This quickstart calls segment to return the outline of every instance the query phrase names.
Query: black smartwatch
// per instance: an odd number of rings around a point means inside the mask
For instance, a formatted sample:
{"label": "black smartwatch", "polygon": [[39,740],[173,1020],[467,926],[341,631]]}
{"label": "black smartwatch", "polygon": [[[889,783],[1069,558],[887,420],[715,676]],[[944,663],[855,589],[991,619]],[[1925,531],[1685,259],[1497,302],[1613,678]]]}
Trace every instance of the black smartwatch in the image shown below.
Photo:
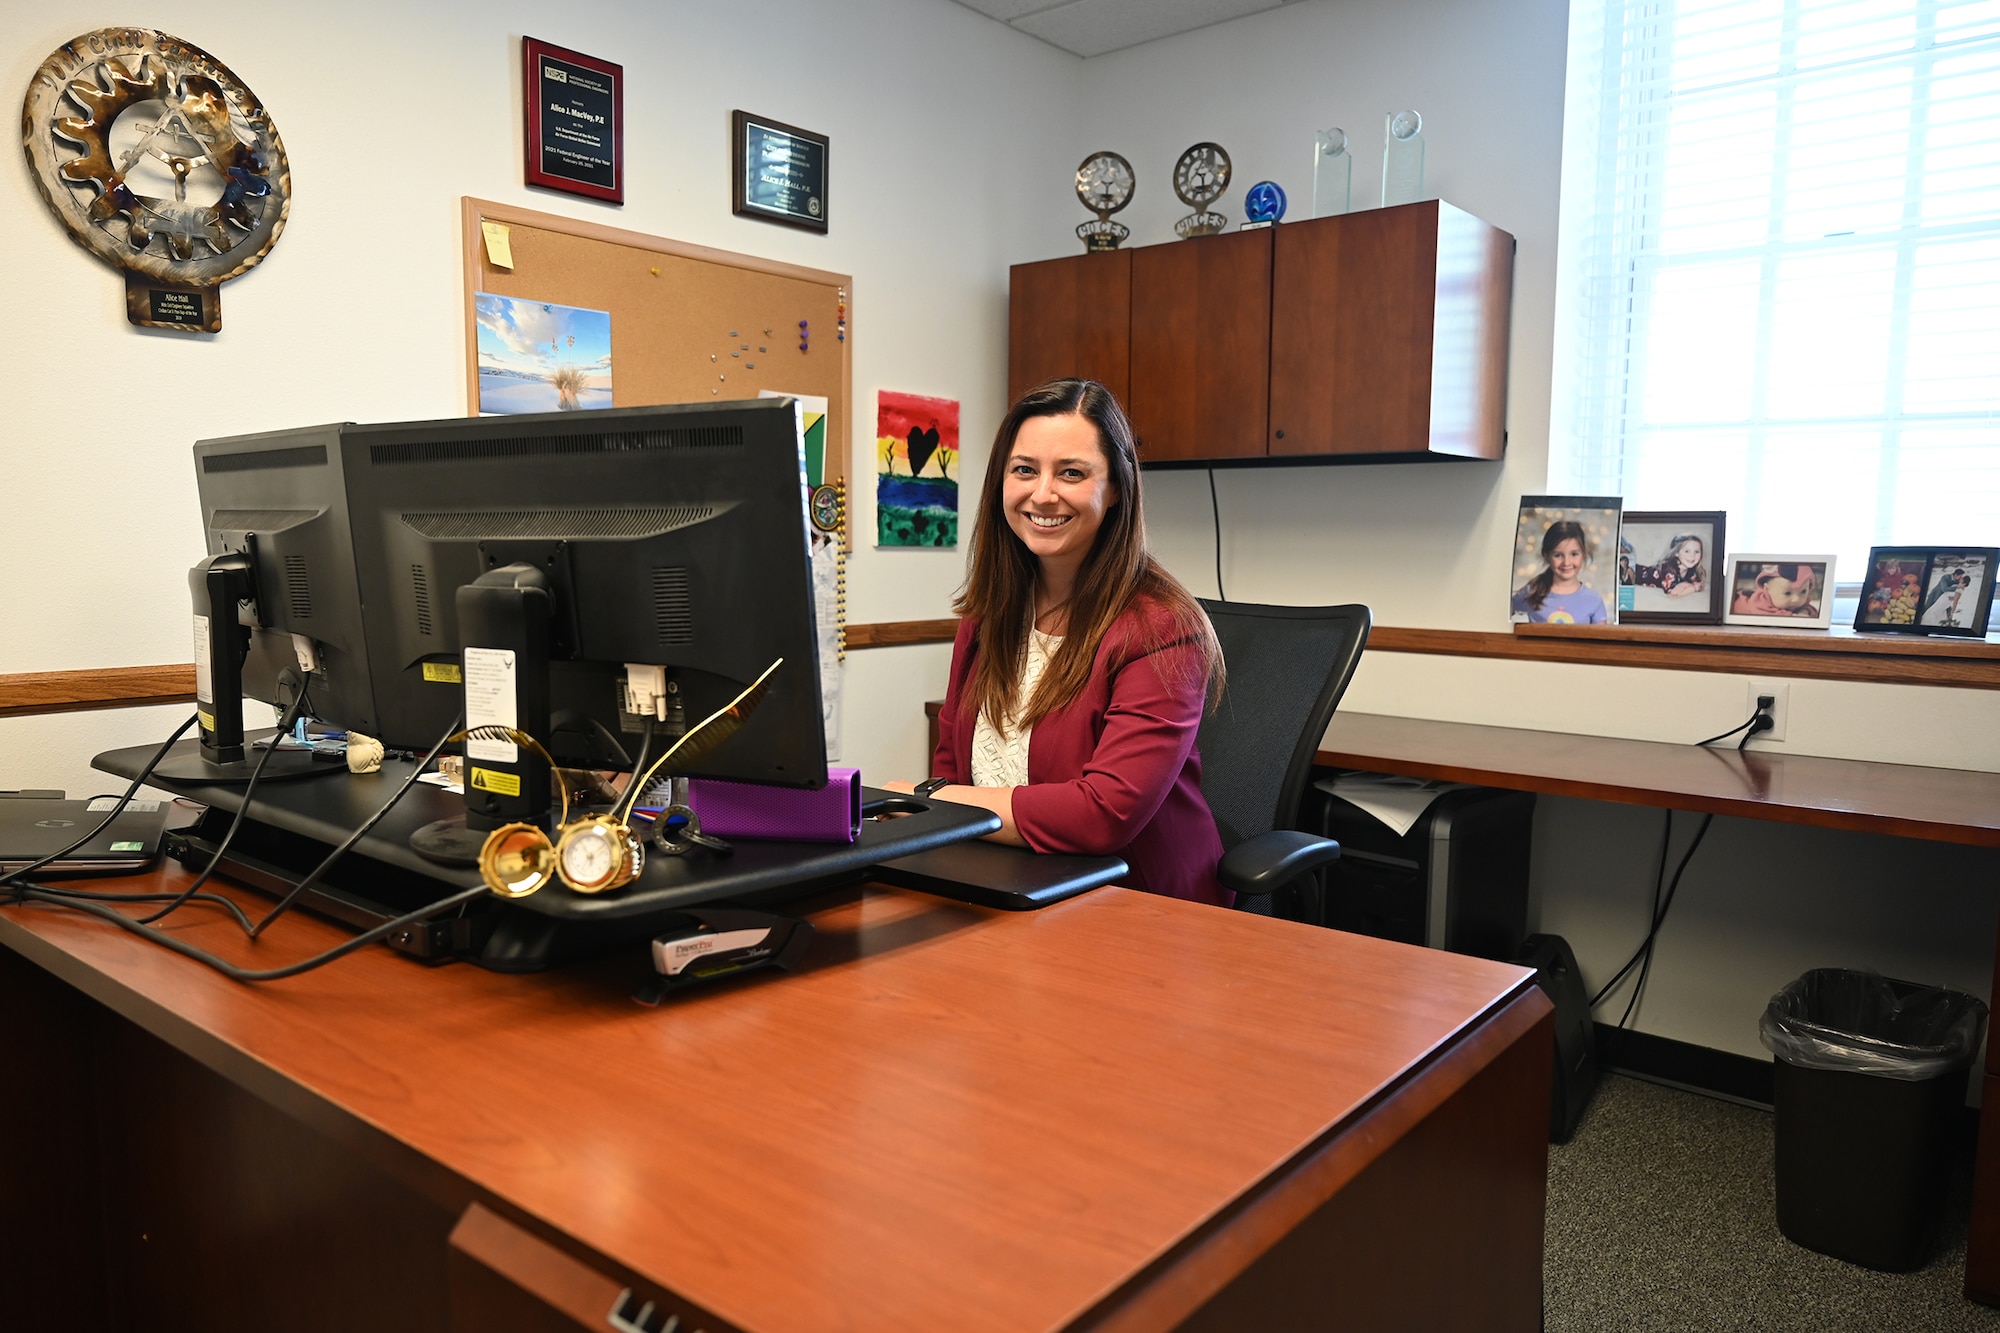
{"label": "black smartwatch", "polygon": [[951,784],[951,779],[940,777],[933,777],[914,785],[913,794],[922,797],[929,797],[939,789]]}

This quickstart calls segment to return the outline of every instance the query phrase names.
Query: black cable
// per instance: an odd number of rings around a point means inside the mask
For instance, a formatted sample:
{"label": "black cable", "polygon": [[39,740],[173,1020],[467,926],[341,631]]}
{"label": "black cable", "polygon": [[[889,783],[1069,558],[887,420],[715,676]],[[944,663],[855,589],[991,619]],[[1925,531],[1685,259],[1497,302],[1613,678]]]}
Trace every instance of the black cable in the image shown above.
{"label": "black cable", "polygon": [[[1703,839],[1713,818],[1713,814],[1705,814],[1671,880],[1662,892],[1667,854],[1671,836],[1673,811],[1668,809],[1662,838],[1660,862],[1657,868],[1647,935],[1629,959],[1590,1000],[1589,1009],[1593,1012],[1636,966],[1639,972],[1625,1011],[1617,1025],[1622,1029],[1632,1015],[1649,977],[1658,934],[1670,909],[1686,866]],[[1768,714],[1761,708],[1741,726],[1698,743],[1705,746],[1739,732],[1745,732],[1736,748],[1742,752],[1752,737],[1772,728]]]}
{"label": "black cable", "polygon": [[72,853],[103,831],[125,808],[175,743],[199,720],[199,713],[192,715],[176,729],[149,759],[121,796],[117,797],[113,808],[100,823],[65,847],[0,876],[0,887],[13,884],[17,879]]}
{"label": "black cable", "polygon": [[277,750],[279,741],[289,732],[308,699],[308,692],[302,688],[291,704],[280,717],[276,731],[259,756],[244,790],[242,802],[207,866],[183,889],[179,898],[157,912],[140,919],[139,924],[150,925],[177,911],[216,871],[245,820],[253,795],[266,766]]}
{"label": "black cable", "polygon": [[1745,722],[1724,732],[1696,743],[1701,746],[1707,746],[1717,741],[1725,739],[1754,726],[1758,719],[1764,716],[1761,710]]}
{"label": "black cable", "polygon": [[[121,893],[101,891],[89,891],[34,882],[29,882],[25,887],[40,894],[102,902],[119,902],[133,904],[172,901],[180,895],[173,893]],[[234,917],[238,925],[247,932],[251,929],[252,923],[239,904],[228,898],[214,893],[198,893],[189,901],[222,908]],[[24,900],[24,895],[16,895],[15,901]]]}
{"label": "black cable", "polygon": [[1218,600],[1224,602],[1228,601],[1224,587],[1222,571],[1222,540],[1219,517],[1219,503],[1217,499],[1214,470],[1211,466],[1207,471],[1211,500],[1212,517],[1214,526],[1214,553],[1217,584]]}
{"label": "black cable", "polygon": [[305,892],[322,878],[325,873],[383,818],[387,815],[418,780],[444,747],[461,727],[463,715],[462,709],[425,757],[416,762],[410,774],[390,797],[366,820],[291,889],[265,917],[248,930],[253,941],[272,923],[292,907]]}
{"label": "black cable", "polygon": [[1713,814],[1704,814],[1702,821],[1676,869],[1644,947],[1646,958],[1625,1011],[1618,1023],[1619,1028],[1625,1027],[1635,1010],[1648,978],[1657,935],[1673,903],[1684,871],[1702,842],[1714,818]]}
{"label": "black cable", "polygon": [[19,895],[30,900],[52,902],[60,906],[98,916],[240,982],[260,982],[281,980],[321,967],[407,927],[490,893],[483,883],[379,925],[320,954],[293,964],[271,969],[245,969],[114,910],[87,901],[63,900],[36,886],[21,886]]}
{"label": "black cable", "polygon": [[[151,922],[192,901],[218,905],[231,912],[252,938],[392,808],[458,729],[458,719],[397,791],[350,839],[326,858],[263,922],[253,927],[239,905],[220,895],[195,892],[215,871],[248,806],[251,792],[278,740],[306,702],[303,690],[279,725],[279,735],[272,738],[246,786],[244,802],[222,844],[193,884],[176,894],[121,894],[60,888],[20,879],[29,867],[0,878],[15,902],[34,901],[96,916],[202,964],[234,980],[245,983],[281,980],[314,970],[435,915],[467,906],[490,891],[483,885],[461,891],[372,928],[320,954],[293,964],[267,969],[244,969],[152,926]],[[195,718],[189,720],[150,758],[121,801],[128,801]],[[135,919],[102,904],[109,902],[144,903],[168,900],[171,905],[150,917]]]}
{"label": "black cable", "polygon": [[1674,811],[1668,808],[1664,813],[1663,830],[1652,896],[1648,911],[1649,933],[1625,964],[1589,1000],[1588,1009],[1593,1012],[1641,960],[1651,938],[1651,922],[1658,917],[1660,904],[1663,897],[1671,838]]}

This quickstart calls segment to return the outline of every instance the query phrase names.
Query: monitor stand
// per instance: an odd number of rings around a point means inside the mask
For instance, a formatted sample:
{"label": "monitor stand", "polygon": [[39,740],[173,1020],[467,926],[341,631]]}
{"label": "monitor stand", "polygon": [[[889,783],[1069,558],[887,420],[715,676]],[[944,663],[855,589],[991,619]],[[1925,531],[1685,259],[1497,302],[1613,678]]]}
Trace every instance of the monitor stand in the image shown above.
{"label": "monitor stand", "polygon": [[[556,885],[521,900],[481,899],[463,913],[428,921],[385,941],[389,947],[429,959],[459,958],[502,973],[535,971],[654,938],[699,907],[769,908],[828,888],[865,881],[879,863],[996,831],[1000,820],[982,809],[870,791],[864,809],[906,815],[866,821],[853,843],[738,842],[731,854],[648,855],[642,878],[614,894],[580,895]],[[413,783],[385,816],[380,808],[412,772],[413,760],[387,759],[379,773],[352,776],[341,765],[321,764],[338,776],[321,783],[261,785],[218,873],[269,895],[283,896],[365,822],[371,828],[303,898],[300,904],[352,926],[373,926],[481,883],[478,871],[437,865],[411,850],[411,833],[459,813],[463,802],[430,783]],[[154,783],[211,807],[172,855],[197,868],[206,866],[247,794],[242,786],[216,783]],[[93,766],[128,779],[137,776],[154,750],[149,745],[99,754]]]}
{"label": "monitor stand", "polygon": [[204,756],[199,747],[183,748],[178,746],[154,768],[152,778],[164,783],[199,785],[247,785],[253,778],[260,783],[292,780],[345,772],[345,765],[316,759],[310,751],[273,750],[265,762],[261,774],[257,773],[257,764],[265,757],[261,754],[241,760],[218,763]]}
{"label": "monitor stand", "polygon": [[428,861],[447,866],[476,867],[491,830],[470,828],[464,814],[425,824],[409,836],[409,847]]}

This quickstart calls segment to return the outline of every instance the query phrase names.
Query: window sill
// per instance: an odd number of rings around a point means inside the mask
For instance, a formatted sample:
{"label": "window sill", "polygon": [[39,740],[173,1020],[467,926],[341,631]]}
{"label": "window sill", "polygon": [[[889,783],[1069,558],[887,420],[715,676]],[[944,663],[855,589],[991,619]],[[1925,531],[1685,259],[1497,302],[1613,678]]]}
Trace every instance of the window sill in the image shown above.
{"label": "window sill", "polygon": [[1511,633],[1375,627],[1368,647],[1374,651],[1489,657],[1597,665],[1990,689],[2000,689],[2000,640],[1860,634],[1847,627],[1808,630],[1737,626],[1588,626],[1516,625]]}

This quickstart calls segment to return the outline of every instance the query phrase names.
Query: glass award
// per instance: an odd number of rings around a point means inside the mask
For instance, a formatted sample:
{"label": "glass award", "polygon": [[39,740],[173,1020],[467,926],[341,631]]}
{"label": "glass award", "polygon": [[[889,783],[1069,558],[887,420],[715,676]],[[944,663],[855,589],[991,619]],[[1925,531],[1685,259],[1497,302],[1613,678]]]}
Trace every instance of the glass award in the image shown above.
{"label": "glass award", "polygon": [[1275,182],[1266,180],[1256,183],[1246,192],[1245,205],[1248,220],[1241,224],[1238,230],[1249,230],[1272,227],[1281,221],[1287,209],[1287,198],[1282,188]]}
{"label": "glass award", "polygon": [[1384,207],[1417,202],[1424,197],[1424,171],[1425,153],[1421,115],[1414,109],[1389,114],[1386,118],[1382,184],[1382,203]]}
{"label": "glass award", "polygon": [[1352,156],[1347,150],[1347,137],[1344,130],[1337,127],[1317,132],[1313,174],[1313,217],[1324,217],[1345,214],[1351,208]]}

